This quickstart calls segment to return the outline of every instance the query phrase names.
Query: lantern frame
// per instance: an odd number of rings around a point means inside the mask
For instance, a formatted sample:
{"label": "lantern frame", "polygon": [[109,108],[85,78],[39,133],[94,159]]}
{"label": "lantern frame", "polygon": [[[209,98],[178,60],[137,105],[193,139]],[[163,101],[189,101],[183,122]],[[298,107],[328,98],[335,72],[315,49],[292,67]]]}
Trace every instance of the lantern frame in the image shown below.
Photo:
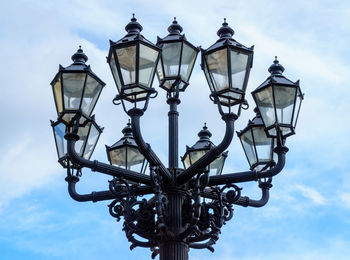
{"label": "lantern frame", "polygon": [[[71,58],[74,62],[66,68],[59,64],[59,70],[50,84],[51,84],[55,102],[55,105],[58,117],[67,123],[71,121],[76,114],[82,114],[86,116],[86,117],[90,117],[94,109],[101,94],[103,88],[105,84],[91,69],[90,65],[85,65],[88,58],[83,51],[79,45],[79,48],[75,54]],[[77,108],[67,108],[65,103],[65,89],[67,85],[66,80],[64,80],[64,74],[82,74],[81,90],[79,105]],[[94,96],[87,112],[82,107],[87,86],[88,77],[91,77],[100,87],[100,89],[95,97]]]}
{"label": "lantern frame", "polygon": [[[283,66],[279,62],[276,55],[273,63],[268,70],[271,74],[262,84],[253,91],[252,90],[252,95],[261,116],[264,125],[266,130],[266,134],[270,137],[278,137],[279,135],[283,139],[290,136],[295,134],[295,129],[298,119],[302,101],[303,101],[304,97],[301,90],[299,80],[295,82],[288,79],[282,74],[285,70]],[[277,112],[277,100],[275,92],[276,92],[276,88],[291,88],[295,89],[294,99],[292,105],[292,112],[288,123],[283,123],[283,115],[280,119],[280,113]],[[264,114],[259,104],[259,100],[258,96],[261,92],[269,90],[267,89],[271,87],[272,97],[272,101],[269,107],[273,109],[273,118],[269,117],[270,116]]]}
{"label": "lantern frame", "polygon": [[[254,46],[249,47],[251,48],[246,47],[233,39],[234,32],[232,28],[228,26],[225,18],[222,27],[218,30],[217,35],[220,37],[217,42],[205,50],[201,48],[201,62],[202,62],[201,66],[207,80],[210,89],[212,94],[211,95],[212,100],[217,104],[222,106],[229,107],[239,105],[237,114],[239,115],[242,103],[245,103],[245,99],[244,99],[248,81],[251,68],[252,68],[253,62]],[[221,90],[217,90],[216,84],[210,72],[207,57],[212,54],[223,50],[226,50],[226,58],[227,72],[228,86]],[[233,87],[232,75],[231,52],[247,55],[247,60],[245,66],[245,73],[241,88]]]}
{"label": "lantern frame", "polygon": [[[157,46],[162,49],[162,51],[157,68],[157,76],[159,81],[160,87],[169,92],[182,92],[186,89],[189,84],[189,80],[193,71],[200,48],[195,46],[186,39],[185,34],[181,34],[183,29],[176,20],[176,17],[174,17],[174,21],[172,23],[168,28],[169,34],[163,38],[157,37]],[[180,43],[180,55],[178,56],[177,73],[176,75],[168,75],[165,71],[163,46],[166,44],[170,44],[173,43]],[[192,63],[187,71],[188,75],[188,79],[184,79],[181,74],[181,67],[185,65],[182,64],[184,53],[184,46],[186,45],[194,51],[194,58]],[[173,83],[169,86],[165,86],[169,81]]]}
{"label": "lantern frame", "polygon": [[[126,25],[125,29],[128,33],[123,38],[115,42],[110,40],[110,48],[109,53],[107,58],[107,62],[109,65],[116,85],[118,90],[119,94],[116,98],[117,99],[125,100],[134,103],[141,101],[149,100],[150,95],[156,93],[155,89],[152,86],[157,67],[159,60],[161,49],[148,40],[142,35],[140,33],[143,28],[137,21],[133,13],[133,17],[130,22]],[[117,50],[121,50],[133,46],[135,47],[135,64],[133,64],[135,69],[135,83],[125,84],[118,57]],[[157,52],[157,56],[154,62],[154,66],[150,75],[147,87],[139,82],[140,78],[140,46],[143,45]],[[111,65],[111,62],[114,62],[114,65]]]}

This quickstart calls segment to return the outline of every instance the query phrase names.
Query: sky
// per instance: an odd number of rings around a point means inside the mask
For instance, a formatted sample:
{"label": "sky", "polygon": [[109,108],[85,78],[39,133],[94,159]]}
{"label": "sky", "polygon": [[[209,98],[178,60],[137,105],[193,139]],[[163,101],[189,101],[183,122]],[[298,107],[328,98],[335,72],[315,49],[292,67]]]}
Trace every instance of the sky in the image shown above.
{"label": "sky", "polygon": [[[0,259],[150,259],[150,250],[142,248],[129,250],[130,245],[122,231],[122,225],[109,215],[108,202],[90,203],[78,203],[69,197],[65,180],[66,172],[58,163],[50,122],[57,117],[50,83],[58,69],[58,65],[68,66],[71,62],[70,57],[81,44],[92,69],[106,84],[94,112],[98,124],[105,127],[92,158],[107,162],[104,145],[110,145],[120,139],[122,130],[128,119],[121,107],[111,104],[117,92],[106,58],[109,48],[109,40],[117,41],[126,34],[124,28],[134,13],[144,29],[141,33],[154,43],[157,36],[167,36],[167,28],[175,16],[183,28],[188,40],[196,46],[207,48],[217,40],[216,33],[225,18],[235,32],[234,38],[248,47],[254,45],[254,62],[247,89],[247,98],[251,108],[243,112],[234,126],[240,131],[254,115],[254,104],[250,93],[269,76],[267,70],[276,55],[285,69],[284,75],[294,81],[300,79],[301,88],[305,95],[295,135],[287,139],[288,152],[286,165],[282,173],[274,178],[269,203],[261,209],[235,207],[234,216],[223,228],[214,253],[204,250],[190,250],[190,260],[222,260],[251,259],[255,260],[294,259],[347,259],[350,254],[350,175],[348,166],[350,147],[350,110],[348,78],[350,74],[350,3],[346,1],[309,0],[279,1],[275,0],[235,1],[185,1],[77,0],[43,1],[25,0],[9,1],[3,0],[0,11],[0,74],[1,83],[0,107],[1,135],[0,155]],[[209,90],[198,59],[187,90],[181,96],[179,127],[180,146],[179,153],[184,154],[186,145],[193,145],[197,140],[197,134],[205,122],[213,134],[212,141],[218,144],[223,136],[225,127],[216,106],[209,100]],[[150,101],[149,108],[141,119],[143,136],[166,165],[167,161],[167,107],[164,90],[158,88],[156,79],[153,86],[158,89],[159,97]],[[229,148],[229,156],[225,164],[224,173],[247,170],[249,166],[236,135]],[[107,176],[84,169],[82,179],[77,185],[78,192],[85,193],[107,189]],[[241,184],[243,194],[257,200],[260,195],[257,182]]]}

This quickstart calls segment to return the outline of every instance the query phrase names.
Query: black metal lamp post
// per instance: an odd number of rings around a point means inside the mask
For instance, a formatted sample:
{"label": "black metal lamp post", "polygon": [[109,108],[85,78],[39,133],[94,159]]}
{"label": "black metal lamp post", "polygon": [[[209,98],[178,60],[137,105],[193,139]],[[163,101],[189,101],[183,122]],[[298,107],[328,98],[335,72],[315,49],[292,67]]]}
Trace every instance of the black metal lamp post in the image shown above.
{"label": "black metal lamp post", "polygon": [[[178,167],[178,116],[177,105],[180,104],[179,94],[187,88],[198,50],[181,35],[182,28],[175,19],[168,30],[170,35],[158,40],[157,47],[140,35],[142,28],[134,16],[126,27],[128,34],[116,43],[112,42],[107,60],[119,92],[113,102],[120,100],[124,110],[130,116],[131,121],[124,130],[122,139],[107,149],[109,164],[89,159],[97,141],[100,132],[91,114],[103,84],[97,77],[92,75],[85,64],[88,57],[79,49],[72,66],[80,72],[88,70],[85,74],[85,83],[81,83],[82,76],[77,80],[65,76],[66,70],[60,70],[52,84],[58,113],[58,122],[52,123],[60,162],[67,170],[68,192],[73,199],[81,202],[111,200],[109,207],[110,214],[119,221],[124,218],[123,230],[131,244],[130,248],[143,247],[152,249],[152,259],[159,254],[159,260],[188,260],[189,249],[207,249],[214,251],[213,246],[219,238],[222,226],[233,217],[233,206],[262,207],[268,202],[272,178],[283,170],[285,163],[285,155],[289,149],[284,146],[288,136],[293,134],[302,98],[299,83],[293,83],[282,76],[283,68],[276,60],[270,68],[271,76],[256,90],[252,93],[260,113],[238,134],[251,167],[249,171],[222,174],[228,148],[234,135],[234,124],[240,114],[242,105],[247,104],[244,98],[253,57],[253,48],[247,48],[232,39],[233,31],[225,21],[218,32],[220,39],[207,50],[202,50],[202,67],[210,88],[212,101],[217,105],[226,129],[222,141],[216,146],[210,140],[211,134],[205,125],[199,134],[200,140],[192,147],[188,147],[182,160],[185,168]],[[165,166],[142,136],[140,126],[140,121],[147,108],[149,100],[157,95],[157,91],[151,86],[157,69],[161,89],[167,90],[167,102],[169,106],[169,164]],[[81,176],[81,170],[85,167],[112,177],[107,190],[83,194],[77,193],[75,187]],[[238,183],[258,180],[262,195],[260,199],[255,200],[243,195]],[[100,85],[88,104],[84,104],[88,76],[95,79]],[[147,160],[149,167],[149,174],[143,174]],[[150,195],[148,200],[140,196]],[[85,129],[89,123],[90,131]]]}

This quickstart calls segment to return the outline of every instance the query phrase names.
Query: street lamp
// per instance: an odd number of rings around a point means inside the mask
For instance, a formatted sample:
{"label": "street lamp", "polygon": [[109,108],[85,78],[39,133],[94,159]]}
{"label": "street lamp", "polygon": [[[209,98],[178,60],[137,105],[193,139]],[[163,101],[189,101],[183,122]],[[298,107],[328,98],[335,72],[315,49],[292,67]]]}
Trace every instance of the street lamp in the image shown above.
{"label": "street lamp", "polygon": [[[60,163],[67,169],[68,192],[73,199],[81,202],[110,200],[109,213],[118,220],[124,219],[123,230],[131,244],[130,248],[143,247],[151,249],[153,258],[159,254],[159,260],[188,260],[189,249],[207,249],[214,251],[213,245],[218,241],[222,226],[233,217],[233,206],[262,207],[268,202],[272,178],[284,169],[288,149],[285,145],[287,137],[293,134],[303,96],[298,82],[294,83],[281,75],[284,69],[276,60],[269,70],[272,75],[252,93],[257,106],[256,117],[238,134],[250,166],[250,171],[231,173],[222,173],[229,146],[234,134],[234,124],[240,115],[242,106],[247,106],[245,94],[253,57],[253,48],[247,48],[233,39],[233,31],[225,20],[218,32],[219,40],[206,50],[202,49],[202,67],[211,92],[210,98],[217,105],[225,126],[225,133],[220,144],[214,145],[210,140],[211,134],[205,125],[198,135],[199,139],[192,147],[188,147],[182,159],[183,169],[178,164],[178,114],[177,107],[180,103],[180,95],[188,85],[198,51],[181,33],[182,28],[175,19],[168,28],[169,34],[154,45],[140,34],[142,27],[134,16],[126,27],[127,35],[120,40],[111,44],[107,60],[119,94],[112,100],[118,105],[120,100],[124,110],[131,120],[123,130],[124,136],[114,145],[106,147],[109,163],[89,160],[101,132],[91,114],[104,84],[85,64],[87,57],[80,48],[73,58],[74,63],[65,69],[61,68],[52,83],[58,116],[58,122],[52,122]],[[168,143],[168,166],[164,164],[143,137],[141,131],[141,119],[151,98],[157,97],[157,91],[151,86],[156,72],[161,86],[167,93],[165,101],[169,104],[168,121],[169,134]],[[112,177],[106,190],[84,194],[77,193],[75,187],[81,176],[83,167]],[[238,183],[257,181],[262,194],[260,199],[255,200],[243,195]],[[95,90],[85,101],[89,77],[95,80]],[[81,74],[67,75],[74,71]],[[147,162],[149,174],[145,174]]]}

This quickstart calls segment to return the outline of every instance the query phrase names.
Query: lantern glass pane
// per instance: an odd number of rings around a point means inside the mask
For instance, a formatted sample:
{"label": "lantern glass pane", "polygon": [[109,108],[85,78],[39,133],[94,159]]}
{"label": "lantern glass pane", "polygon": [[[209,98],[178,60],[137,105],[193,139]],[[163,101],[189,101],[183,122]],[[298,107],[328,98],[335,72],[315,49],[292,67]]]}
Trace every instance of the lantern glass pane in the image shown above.
{"label": "lantern glass pane", "polygon": [[204,63],[204,73],[208,83],[210,89],[213,93],[215,91],[210,75],[208,69],[207,64],[204,60],[203,65]]}
{"label": "lantern glass pane", "polygon": [[63,123],[58,123],[54,128],[54,133],[56,144],[58,155],[59,158],[62,158],[67,153],[66,142],[65,137],[64,139],[66,127]]}
{"label": "lantern glass pane", "polygon": [[87,138],[89,133],[91,122],[89,122],[83,127],[84,126],[80,126],[78,129],[78,133],[79,139],[80,140],[76,141],[75,148],[76,152],[80,155],[78,156],[83,156],[84,152],[84,150]]}
{"label": "lantern glass pane", "polygon": [[274,86],[274,91],[276,108],[278,124],[279,123],[291,125],[292,123],[292,117],[294,108],[294,104],[296,96],[296,90],[298,90],[294,87],[278,86]]}
{"label": "lantern glass pane", "polygon": [[166,78],[171,76],[175,77],[179,75],[180,53],[181,55],[181,42],[174,42],[170,43],[164,43],[162,47],[162,59],[164,68],[164,72]]}
{"label": "lantern glass pane", "polygon": [[219,175],[221,174],[224,164],[225,158],[224,156],[220,156],[220,157],[214,160],[210,165],[210,169],[209,174],[210,176]]}
{"label": "lantern glass pane", "polygon": [[100,132],[93,123],[92,125],[91,123],[91,127],[87,142],[84,152],[84,158],[89,160],[94,150],[98,140],[100,133]]}
{"label": "lantern glass pane", "polygon": [[273,139],[268,137],[267,136],[263,126],[259,126],[261,127],[253,127],[252,129],[256,148],[257,156],[259,162],[268,162],[272,160],[271,155],[272,155],[271,151],[273,148]]}
{"label": "lantern glass pane", "polygon": [[254,142],[251,129],[248,130],[242,134],[240,138],[242,143],[243,148],[247,157],[248,161],[250,165],[251,166],[257,162],[257,158],[254,146]]}
{"label": "lantern glass pane", "polygon": [[190,152],[191,162],[191,164],[195,164],[194,163],[208,152],[208,150],[200,150],[198,151],[194,151]]}
{"label": "lantern glass pane", "polygon": [[53,87],[55,101],[56,103],[57,112],[58,114],[62,112],[63,110],[62,94],[62,90],[61,77],[59,76]]}
{"label": "lantern glass pane", "polygon": [[114,54],[112,52],[111,58],[109,63],[113,77],[115,81],[117,88],[119,92],[120,94],[121,92],[121,90],[122,86],[120,78],[118,72],[115,60]]}
{"label": "lantern glass pane", "polygon": [[191,166],[190,157],[189,153],[187,153],[187,155],[185,157],[183,163],[184,161],[184,165],[185,169],[186,169]]}
{"label": "lantern glass pane", "polygon": [[83,92],[86,75],[86,73],[62,73],[63,82],[63,86],[64,104],[66,110],[79,110],[82,96],[82,92]]}
{"label": "lantern glass pane", "polygon": [[274,107],[274,100],[271,86],[268,87],[259,91],[254,94],[255,96],[256,103],[259,109],[262,118],[266,128],[272,125],[276,122]]}
{"label": "lantern glass pane", "polygon": [[206,56],[207,66],[208,64],[208,70],[213,80],[215,91],[218,91],[229,88],[228,71],[227,53],[227,49],[222,49],[217,51],[216,51]]}
{"label": "lantern glass pane", "polygon": [[302,94],[299,88],[298,88],[295,107],[294,109],[293,122],[293,127],[296,127],[297,122],[298,118],[301,105],[302,99]]}
{"label": "lantern glass pane", "polygon": [[116,51],[123,81],[124,85],[132,84],[135,83],[136,77],[136,46],[129,46],[131,47],[126,47],[118,49],[116,49]]}
{"label": "lantern glass pane", "polygon": [[109,151],[110,158],[111,160],[111,164],[116,165],[120,167],[126,168],[126,146],[124,147],[122,147]]}
{"label": "lantern glass pane", "polygon": [[137,148],[132,147],[128,147],[127,150],[127,169],[130,170],[138,172],[141,172],[143,163],[144,163],[144,157]]}
{"label": "lantern glass pane", "polygon": [[140,44],[139,66],[139,84],[141,84],[148,87],[151,87],[152,80],[154,76],[154,72],[157,65],[158,64],[156,64],[159,52],[156,50],[143,44]]}
{"label": "lantern glass pane", "polygon": [[197,53],[198,52],[188,45],[189,44],[184,43],[183,46],[182,56],[180,73],[181,77],[184,81],[188,81],[193,68]]}
{"label": "lantern glass pane", "polygon": [[248,55],[231,50],[230,52],[231,64],[231,72],[232,88],[237,88],[243,90],[244,83],[246,72],[247,65],[248,61]]}
{"label": "lantern glass pane", "polygon": [[89,75],[87,77],[84,93],[81,107],[82,111],[83,112],[87,115],[90,116],[100,94],[102,89],[102,85]]}
{"label": "lantern glass pane", "polygon": [[157,69],[157,76],[159,81],[163,80],[164,78],[164,76],[162,66],[162,57],[160,57],[160,61],[158,62]]}

